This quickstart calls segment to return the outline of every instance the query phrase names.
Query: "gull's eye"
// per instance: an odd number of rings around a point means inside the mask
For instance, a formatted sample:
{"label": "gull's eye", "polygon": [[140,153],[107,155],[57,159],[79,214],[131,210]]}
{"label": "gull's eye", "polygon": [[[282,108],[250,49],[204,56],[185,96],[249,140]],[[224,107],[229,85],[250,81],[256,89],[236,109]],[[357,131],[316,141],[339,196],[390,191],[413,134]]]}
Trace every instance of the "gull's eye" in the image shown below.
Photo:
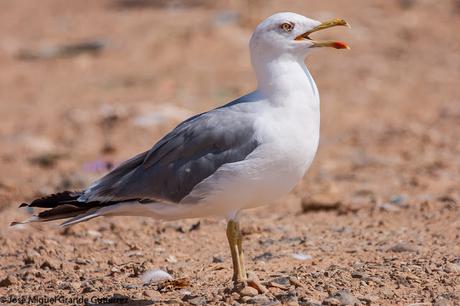
{"label": "gull's eye", "polygon": [[289,22],[284,22],[286,23],[282,23],[280,26],[281,29],[286,32],[291,32],[293,30],[294,26],[294,24]]}

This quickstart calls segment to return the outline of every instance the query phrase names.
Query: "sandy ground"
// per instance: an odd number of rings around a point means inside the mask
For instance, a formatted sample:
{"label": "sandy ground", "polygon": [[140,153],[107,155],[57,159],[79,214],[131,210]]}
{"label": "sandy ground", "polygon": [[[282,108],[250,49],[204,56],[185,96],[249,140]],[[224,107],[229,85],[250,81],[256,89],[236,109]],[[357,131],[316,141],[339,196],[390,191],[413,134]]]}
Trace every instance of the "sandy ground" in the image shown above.
{"label": "sandy ground", "polygon": [[[459,1],[410,0],[390,1],[221,1],[81,1],[0,1],[0,299],[0,303],[20,302],[29,297],[62,299],[60,304],[108,302],[97,298],[118,298],[118,302],[132,305],[183,304],[339,305],[344,304],[385,305],[460,305],[460,5]],[[25,218],[31,211],[17,210],[17,204],[51,192],[82,188],[119,162],[148,147],[188,115],[220,105],[256,87],[249,62],[247,44],[252,28],[262,19],[276,11],[293,11],[321,20],[341,16],[353,24],[353,30],[333,29],[317,36],[344,40],[352,46],[351,51],[321,50],[306,59],[322,95],[322,126],[320,150],[311,170],[291,194],[277,201],[276,205],[245,212],[242,220],[248,269],[256,273],[269,292],[259,293],[249,290],[245,296],[230,292],[231,261],[225,237],[225,223],[220,220],[189,220],[167,223],[145,218],[102,218],[63,230],[53,223],[10,229],[9,222]],[[169,272],[175,280],[143,284],[141,274],[154,268]],[[63,48],[59,46],[91,42],[85,48]]]}

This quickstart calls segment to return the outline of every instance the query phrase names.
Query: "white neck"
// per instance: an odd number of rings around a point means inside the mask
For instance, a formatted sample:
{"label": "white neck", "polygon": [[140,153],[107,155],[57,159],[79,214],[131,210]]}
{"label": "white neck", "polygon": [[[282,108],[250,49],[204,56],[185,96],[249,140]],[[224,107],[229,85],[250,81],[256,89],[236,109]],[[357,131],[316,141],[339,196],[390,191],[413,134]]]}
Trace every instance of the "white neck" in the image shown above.
{"label": "white neck", "polygon": [[297,104],[300,106],[307,107],[313,111],[319,111],[319,97],[316,85],[311,75],[303,62],[303,57],[299,58],[295,56],[288,54],[272,59],[262,58],[259,53],[257,57],[252,56],[252,62],[256,75],[258,83],[258,91],[269,100],[269,102],[277,106],[294,106],[291,104]]}

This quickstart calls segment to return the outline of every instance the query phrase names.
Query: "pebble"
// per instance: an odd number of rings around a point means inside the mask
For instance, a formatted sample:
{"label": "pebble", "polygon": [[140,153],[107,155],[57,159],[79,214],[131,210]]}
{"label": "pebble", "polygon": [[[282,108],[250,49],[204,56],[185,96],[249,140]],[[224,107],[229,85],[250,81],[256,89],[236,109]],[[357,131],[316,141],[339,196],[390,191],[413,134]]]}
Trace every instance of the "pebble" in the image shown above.
{"label": "pebble", "polygon": [[224,261],[224,260],[222,256],[213,256],[212,261],[212,263],[223,263]]}
{"label": "pebble", "polygon": [[28,265],[30,264],[34,264],[36,259],[40,257],[40,254],[36,251],[32,249],[33,250],[28,250],[24,259],[24,264]]}
{"label": "pebble", "polygon": [[282,303],[283,305],[286,304],[298,304],[298,300],[295,291],[294,292],[290,292],[282,294],[276,295],[276,299]]}
{"label": "pebble", "polygon": [[366,278],[369,276],[365,273],[361,272],[352,272],[351,276],[353,277],[351,278],[355,278],[362,279]]}
{"label": "pebble", "polygon": [[296,287],[303,287],[302,283],[295,277],[289,277],[289,279],[290,283]]}
{"label": "pebble", "polygon": [[293,253],[291,256],[292,258],[303,261],[307,260],[311,260],[313,257],[311,255],[300,253]]}
{"label": "pebble", "polygon": [[129,257],[135,257],[133,256],[139,257],[143,256],[143,253],[141,251],[133,250],[134,251],[129,251],[124,254]]}
{"label": "pebble", "polygon": [[289,277],[277,277],[272,280],[272,282],[273,282],[280,285],[285,286],[289,286],[291,282]]}
{"label": "pebble", "polygon": [[64,290],[68,290],[72,289],[72,287],[70,283],[68,282],[63,282],[58,285],[58,289]]}
{"label": "pebble", "polygon": [[113,273],[120,273],[120,271],[117,267],[113,267],[109,270]]}
{"label": "pebble", "polygon": [[406,202],[406,199],[407,197],[403,195],[395,195],[391,197],[390,202],[391,203],[397,205],[404,204],[402,203]]}
{"label": "pebble", "polygon": [[337,306],[341,305],[340,301],[339,300],[334,298],[328,298],[330,297],[326,298],[323,302],[322,305],[331,306]]}
{"label": "pebble", "polygon": [[177,258],[173,255],[169,255],[166,259],[167,262],[172,263],[177,263]]}
{"label": "pebble", "polygon": [[166,280],[172,280],[173,278],[170,274],[162,270],[158,269],[154,270],[150,270],[143,273],[140,277],[141,279],[144,283],[145,284],[163,281]]}
{"label": "pebble", "polygon": [[400,208],[397,206],[393,204],[389,203],[384,203],[378,206],[381,209],[379,210],[390,212],[396,212],[400,211]]}
{"label": "pebble", "polygon": [[321,302],[316,300],[310,299],[306,297],[300,297],[300,299],[299,300],[301,305],[308,306],[321,306]]}
{"label": "pebble", "polygon": [[124,287],[124,288],[129,290],[134,289],[140,288],[139,287],[139,286],[135,284],[126,284],[122,286]]}
{"label": "pebble", "polygon": [[448,263],[447,263],[444,269],[445,272],[450,273],[459,273],[460,271],[460,264]]}
{"label": "pebble", "polygon": [[249,298],[244,302],[248,304],[266,305],[270,303],[271,301],[267,296],[263,295],[256,295],[256,296]]}
{"label": "pebble", "polygon": [[152,298],[151,299],[158,297],[159,293],[155,290],[144,290],[142,294],[144,294],[142,295],[148,298]]}
{"label": "pebble", "polygon": [[88,230],[87,232],[88,236],[95,238],[98,238],[102,236],[103,235],[99,232],[94,230]]}
{"label": "pebble", "polygon": [[252,297],[258,295],[258,290],[252,287],[248,286],[247,286],[240,290],[239,292],[241,296],[250,296]]}
{"label": "pebble", "polygon": [[360,305],[361,303],[358,299],[349,292],[345,290],[340,290],[333,293],[327,298],[323,301],[323,304],[328,305]]}
{"label": "pebble", "polygon": [[199,296],[189,299],[186,300],[189,304],[194,305],[206,305],[207,303],[207,301],[205,297],[201,296]]}
{"label": "pebble", "polygon": [[365,303],[368,304],[368,305],[377,303],[379,299],[377,296],[365,296],[358,298]]}
{"label": "pebble", "polygon": [[254,261],[267,261],[272,259],[273,258],[273,254],[269,252],[265,252],[265,253],[258,255],[253,258]]}
{"label": "pebble", "polygon": [[78,257],[75,261],[76,264],[81,265],[85,265],[89,262],[87,260],[79,258]]}
{"label": "pebble", "polygon": [[415,252],[416,250],[415,248],[405,243],[398,243],[388,249],[388,251],[400,253],[401,252]]}
{"label": "pebble", "polygon": [[113,245],[116,243],[112,240],[108,239],[103,239],[102,242],[104,244],[109,245]]}
{"label": "pebble", "polygon": [[48,259],[50,260],[45,260],[40,266],[40,268],[46,270],[44,269],[55,270],[59,269],[60,266],[56,261],[52,260]]}

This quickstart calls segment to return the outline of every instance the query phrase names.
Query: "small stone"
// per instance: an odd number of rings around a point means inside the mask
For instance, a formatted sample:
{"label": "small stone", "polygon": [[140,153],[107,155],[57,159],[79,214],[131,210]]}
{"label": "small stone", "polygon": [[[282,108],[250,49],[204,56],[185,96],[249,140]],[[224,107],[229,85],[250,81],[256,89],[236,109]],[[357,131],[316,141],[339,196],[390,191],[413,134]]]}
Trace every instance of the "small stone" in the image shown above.
{"label": "small stone", "polygon": [[400,211],[400,208],[397,206],[393,204],[389,203],[384,203],[378,206],[381,209],[379,210],[390,212],[396,212]]}
{"label": "small stone", "polygon": [[238,292],[241,294],[239,295],[244,296],[250,296],[252,297],[258,295],[258,290],[250,286],[246,286]]}
{"label": "small stone", "polygon": [[289,277],[289,279],[290,283],[296,287],[303,287],[302,283],[295,277]]}
{"label": "small stone", "polygon": [[88,230],[87,232],[88,236],[95,238],[99,238],[103,235],[99,232],[94,230]]}
{"label": "small stone", "polygon": [[223,263],[224,261],[224,260],[222,256],[213,256],[212,263]]}
{"label": "small stone", "polygon": [[58,289],[64,290],[68,290],[72,289],[72,287],[70,283],[66,282],[63,282],[59,284]]}
{"label": "small stone", "polygon": [[103,239],[102,242],[104,244],[109,245],[113,245],[116,243],[112,240],[108,239]]}
{"label": "small stone", "polygon": [[451,263],[447,263],[444,269],[445,272],[450,273],[459,273],[460,271],[460,264]]}
{"label": "small stone", "polygon": [[17,283],[17,279],[13,276],[12,275],[8,276],[0,281],[0,287],[8,287]]}
{"label": "small stone", "polygon": [[338,299],[332,298],[327,298],[323,301],[322,305],[333,306],[337,306],[341,305],[340,301]]}
{"label": "small stone", "polygon": [[363,279],[368,277],[366,273],[360,272],[352,272],[351,277],[352,275],[352,279],[353,278]]}
{"label": "small stone", "polygon": [[24,264],[27,265],[34,264],[36,259],[40,257],[40,254],[36,251],[32,249],[33,250],[28,250],[24,259]]}
{"label": "small stone", "polygon": [[372,304],[376,304],[378,302],[379,298],[376,296],[362,296],[364,297],[360,297],[359,300],[363,301],[364,303],[368,305]]}
{"label": "small stone", "polygon": [[390,202],[391,203],[396,205],[400,205],[404,203],[405,201],[406,203],[406,196],[402,195],[395,195],[391,197]]}
{"label": "small stone", "polygon": [[[329,303],[324,305],[359,305],[361,304],[359,300],[349,292],[345,290],[340,290],[333,293],[327,298],[323,301],[323,305],[325,302]],[[338,304],[336,304],[337,302],[338,300]]]}
{"label": "small stone", "polygon": [[151,270],[146,272],[141,275],[141,278],[144,283],[145,284],[158,282],[166,280],[172,280],[173,278],[170,274],[162,270],[158,269],[154,270]]}
{"label": "small stone", "polygon": [[131,257],[139,257],[143,256],[143,253],[141,251],[135,250],[131,250],[133,251],[129,251],[125,253],[126,256]]}
{"label": "small stone", "polygon": [[207,302],[206,298],[202,296],[198,296],[187,300],[188,303],[192,305],[206,305],[207,303]]}
{"label": "small stone", "polygon": [[120,271],[117,267],[113,267],[109,270],[113,273],[120,273]]}
{"label": "small stone", "polygon": [[123,285],[124,288],[129,290],[133,289],[137,289],[139,286],[135,284],[127,284]]}
{"label": "small stone", "polygon": [[310,255],[301,253],[294,253],[290,256],[293,258],[301,261],[310,260],[314,258]]}
{"label": "small stone", "polygon": [[55,270],[59,269],[60,266],[56,261],[52,260],[46,260],[41,264],[40,268],[46,270],[44,269]]}
{"label": "small stone", "polygon": [[241,295],[236,292],[232,292],[231,294],[231,298],[234,300],[236,300],[240,299]]}
{"label": "small stone", "polygon": [[177,258],[173,255],[169,255],[166,259],[167,262],[172,263],[177,263]]}
{"label": "small stone", "polygon": [[400,253],[403,252],[415,252],[416,250],[415,248],[407,244],[403,243],[400,243],[396,244],[390,248],[389,247],[388,251]]}
{"label": "small stone", "polygon": [[318,194],[313,196],[303,198],[301,201],[302,213],[306,213],[318,211],[325,211],[338,210],[342,204],[337,196],[332,194]]}
{"label": "small stone", "polygon": [[385,288],[381,290],[381,294],[387,299],[391,299],[394,298],[395,295],[394,292],[390,289]]}
{"label": "small stone", "polygon": [[83,286],[82,293],[88,293],[94,291],[91,287],[87,286],[85,286],[84,288]]}
{"label": "small stone", "polygon": [[274,278],[272,281],[276,283],[281,285],[288,286],[290,285],[290,281],[289,277],[276,277],[278,278]]}
{"label": "small stone", "polygon": [[147,297],[148,298],[154,298],[158,297],[158,292],[154,290],[144,290],[143,292],[143,296]]}
{"label": "small stone", "polygon": [[253,258],[254,261],[267,261],[272,259],[273,258],[273,254],[269,252],[265,252],[262,254],[258,255]]}
{"label": "small stone", "polygon": [[86,265],[88,262],[86,260],[79,258],[78,257],[75,261],[76,264],[81,265]]}
{"label": "small stone", "polygon": [[270,303],[271,302],[269,298],[267,296],[260,294],[261,295],[257,295],[247,300],[247,304],[265,305],[266,305]]}
{"label": "small stone", "polygon": [[276,299],[282,303],[283,304],[289,304],[293,303],[298,304],[298,300],[296,295],[295,292],[289,292],[287,293],[276,295]]}
{"label": "small stone", "polygon": [[306,306],[321,306],[321,302],[316,300],[311,299],[306,297],[300,297],[299,300],[300,304]]}

